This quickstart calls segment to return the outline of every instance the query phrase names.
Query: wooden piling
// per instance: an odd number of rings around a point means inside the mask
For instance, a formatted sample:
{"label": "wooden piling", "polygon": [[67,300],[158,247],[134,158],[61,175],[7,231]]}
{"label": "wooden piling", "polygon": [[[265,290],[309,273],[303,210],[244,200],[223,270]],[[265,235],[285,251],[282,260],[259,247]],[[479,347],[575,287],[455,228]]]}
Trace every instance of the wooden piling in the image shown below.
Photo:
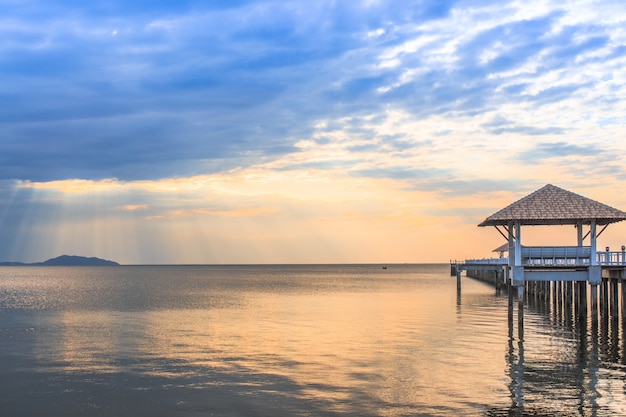
{"label": "wooden piling", "polygon": [[611,317],[617,317],[618,315],[618,304],[619,300],[618,283],[617,279],[612,279],[610,280],[611,296]]}
{"label": "wooden piling", "polygon": [[626,322],[626,281],[621,280],[621,310],[622,320],[625,324]]}
{"label": "wooden piling", "polygon": [[518,299],[518,332],[519,340],[521,341],[523,340],[524,326],[524,298],[525,296],[524,291],[524,287],[525,286],[521,285],[517,287]]}
{"label": "wooden piling", "polygon": [[600,309],[602,313],[607,312],[608,310],[608,304],[609,300],[608,293],[608,280],[606,279],[602,279],[601,285],[600,300]]}
{"label": "wooden piling", "polygon": [[565,284],[564,306],[564,310],[571,311],[572,305],[572,282],[570,281],[566,281]]}
{"label": "wooden piling", "polygon": [[598,310],[598,285],[592,283],[591,288],[591,310],[592,320],[596,320],[596,324],[597,322]]}
{"label": "wooden piling", "polygon": [[576,318],[577,317],[579,316],[579,305],[577,297],[578,297],[578,293],[577,282],[573,281],[571,283],[571,311],[572,317]]}
{"label": "wooden piling", "polygon": [[586,318],[587,316],[587,285],[586,281],[580,281],[576,284],[578,284],[578,288],[579,296],[578,300],[579,306],[579,317]]}

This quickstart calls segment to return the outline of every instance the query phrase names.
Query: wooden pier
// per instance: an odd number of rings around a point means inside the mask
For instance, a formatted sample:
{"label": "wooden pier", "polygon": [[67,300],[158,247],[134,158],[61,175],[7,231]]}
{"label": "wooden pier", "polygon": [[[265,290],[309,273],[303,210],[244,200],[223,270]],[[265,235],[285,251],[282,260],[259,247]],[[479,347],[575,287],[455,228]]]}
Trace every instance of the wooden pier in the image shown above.
{"label": "wooden pier", "polygon": [[[549,184],[486,218],[478,227],[493,226],[508,243],[493,251],[501,253],[499,258],[451,261],[451,275],[457,277],[457,290],[461,292],[461,278],[463,270],[470,277],[493,283],[497,288],[508,287],[510,297],[517,297],[520,335],[523,331],[523,306],[527,297],[549,300],[565,309],[573,308],[581,314],[586,314],[590,305],[593,318],[597,316],[598,308],[609,307],[611,312],[617,315],[619,310],[626,319],[626,247],[622,246],[619,251],[597,250],[597,238],[612,223],[626,220],[626,213],[590,199]],[[522,226],[551,226],[555,225],[574,225],[576,232],[576,245],[526,246],[522,244]]]}

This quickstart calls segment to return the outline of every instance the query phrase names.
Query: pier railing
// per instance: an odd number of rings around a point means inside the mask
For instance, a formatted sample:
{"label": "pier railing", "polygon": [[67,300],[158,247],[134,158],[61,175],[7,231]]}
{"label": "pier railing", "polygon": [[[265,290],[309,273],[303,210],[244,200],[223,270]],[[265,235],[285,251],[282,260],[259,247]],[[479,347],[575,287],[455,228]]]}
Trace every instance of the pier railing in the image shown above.
{"label": "pier railing", "polygon": [[485,258],[483,259],[469,259],[462,262],[466,265],[507,265],[508,263],[508,258]]}
{"label": "pier railing", "polygon": [[521,263],[525,266],[540,266],[559,267],[586,266],[590,265],[591,253],[591,247],[587,246],[541,246],[535,247],[525,246],[521,248]]}
{"label": "pier railing", "polygon": [[[532,267],[564,268],[573,267],[585,267],[591,265],[591,247],[587,246],[523,246],[521,249],[521,266]],[[604,251],[595,253],[597,265],[604,266],[613,266],[626,267],[626,251]],[[451,261],[451,264],[463,265],[465,267],[472,265],[484,266],[491,265],[495,266],[500,265],[508,265],[509,258],[486,258],[484,259],[468,259],[462,262],[456,261]]]}
{"label": "pier railing", "polygon": [[626,266],[626,251],[613,251],[615,252],[608,251],[603,252],[597,252],[597,260],[599,265],[614,266]]}

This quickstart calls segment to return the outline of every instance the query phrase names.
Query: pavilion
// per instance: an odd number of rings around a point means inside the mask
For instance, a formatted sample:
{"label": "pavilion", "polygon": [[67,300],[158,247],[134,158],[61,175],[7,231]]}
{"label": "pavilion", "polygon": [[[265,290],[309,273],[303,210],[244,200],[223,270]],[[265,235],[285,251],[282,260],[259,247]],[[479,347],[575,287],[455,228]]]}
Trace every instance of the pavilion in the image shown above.
{"label": "pavilion", "polygon": [[[525,281],[585,281],[591,284],[593,293],[602,279],[602,268],[613,267],[619,269],[621,279],[625,279],[626,257],[622,246],[622,252],[597,252],[597,238],[610,224],[626,220],[626,212],[614,208],[547,183],[547,185],[486,218],[478,227],[493,226],[507,241],[508,262],[505,266],[512,285],[518,287],[518,294],[523,295]],[[527,246],[522,244],[522,226],[552,226],[554,225],[573,225],[576,230],[576,245],[566,246]]]}

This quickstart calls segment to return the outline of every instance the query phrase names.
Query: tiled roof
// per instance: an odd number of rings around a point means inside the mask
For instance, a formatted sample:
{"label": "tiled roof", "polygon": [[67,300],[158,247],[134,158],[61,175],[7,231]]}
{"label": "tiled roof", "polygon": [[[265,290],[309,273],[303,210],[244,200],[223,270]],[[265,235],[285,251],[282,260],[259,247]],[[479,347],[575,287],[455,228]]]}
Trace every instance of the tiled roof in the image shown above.
{"label": "tiled roof", "polygon": [[492,251],[493,252],[508,252],[509,248],[509,243],[507,242]]}
{"label": "tiled roof", "polygon": [[520,220],[522,225],[542,225],[575,224],[579,221],[589,225],[591,219],[595,219],[598,226],[626,220],[626,213],[606,205],[555,186],[549,184],[486,218],[479,226],[488,226],[505,225],[512,221]]}

